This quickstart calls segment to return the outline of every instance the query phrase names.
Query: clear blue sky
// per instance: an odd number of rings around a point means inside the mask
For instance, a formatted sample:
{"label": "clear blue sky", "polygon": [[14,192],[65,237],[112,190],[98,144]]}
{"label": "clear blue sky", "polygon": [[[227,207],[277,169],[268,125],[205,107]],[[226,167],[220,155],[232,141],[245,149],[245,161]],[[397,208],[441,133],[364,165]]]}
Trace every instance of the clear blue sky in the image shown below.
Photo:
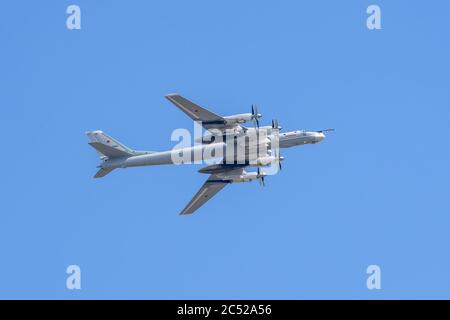
{"label": "clear blue sky", "polygon": [[[428,298],[450,298],[450,168],[449,135],[450,105],[449,1],[138,1],[41,1],[8,1],[2,4],[0,23],[0,101],[2,138],[0,224],[0,298]],[[101,129],[133,148],[155,150],[171,149],[170,133],[176,128],[192,128],[191,120],[162,97],[175,91],[223,115],[246,112],[257,102],[267,124],[275,117],[286,130],[336,128],[321,144],[286,150],[283,172],[267,179],[265,189],[256,183],[229,186],[193,216],[181,217],[177,215],[207,177],[197,173],[199,166],[167,166],[118,170],[103,179],[92,180],[99,159],[88,145],[85,130]],[[74,2],[82,9],[82,30],[70,32],[66,27],[66,7]],[[366,27],[366,7],[375,2],[382,10],[382,31],[369,31]],[[82,291],[69,291],[65,287],[67,265],[78,264],[82,271]],[[369,291],[366,287],[366,268],[375,263],[382,269],[382,291]]]}

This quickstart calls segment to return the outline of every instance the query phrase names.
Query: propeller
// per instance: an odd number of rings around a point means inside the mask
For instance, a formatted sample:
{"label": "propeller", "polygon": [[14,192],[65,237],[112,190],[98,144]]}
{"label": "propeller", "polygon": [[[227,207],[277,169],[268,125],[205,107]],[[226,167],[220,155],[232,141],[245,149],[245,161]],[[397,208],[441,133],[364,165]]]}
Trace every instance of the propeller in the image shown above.
{"label": "propeller", "polygon": [[255,128],[259,128],[259,121],[258,119],[263,116],[259,113],[258,114],[258,110],[257,106],[252,104],[251,109],[252,117],[254,124]]}
{"label": "propeller", "polygon": [[282,167],[281,163],[285,158],[280,154],[280,150],[281,149],[277,148],[275,150],[275,155],[274,155],[277,160],[279,161],[277,161],[278,163],[279,169],[281,172]]}
{"label": "propeller", "polygon": [[259,166],[257,169],[257,174],[260,185],[264,187],[265,185],[265,174],[260,168]]}
{"label": "propeller", "polygon": [[284,159],[285,158],[280,156],[278,159],[278,164],[280,172],[282,169],[281,161],[284,160]]}
{"label": "propeller", "polygon": [[273,119],[272,122],[272,128],[274,129],[281,130],[282,128],[283,127],[279,126],[278,121],[275,119]]}
{"label": "propeller", "polygon": [[[274,157],[278,160],[279,171],[280,170],[282,169],[281,162],[285,159],[280,154],[279,146],[276,146],[278,147],[274,149],[275,151]],[[279,126],[278,120],[274,119],[272,121],[272,129],[277,131],[275,132],[278,137],[279,130],[283,129],[281,128],[283,127]]]}

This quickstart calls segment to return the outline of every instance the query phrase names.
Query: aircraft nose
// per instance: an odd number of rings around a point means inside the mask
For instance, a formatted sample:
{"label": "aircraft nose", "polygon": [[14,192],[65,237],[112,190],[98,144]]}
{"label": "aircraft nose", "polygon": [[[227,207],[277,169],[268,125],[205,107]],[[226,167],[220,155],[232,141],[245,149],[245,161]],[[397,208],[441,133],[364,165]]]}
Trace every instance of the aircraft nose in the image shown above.
{"label": "aircraft nose", "polygon": [[314,138],[314,139],[316,143],[322,141],[325,137],[324,133],[322,132],[317,132]]}

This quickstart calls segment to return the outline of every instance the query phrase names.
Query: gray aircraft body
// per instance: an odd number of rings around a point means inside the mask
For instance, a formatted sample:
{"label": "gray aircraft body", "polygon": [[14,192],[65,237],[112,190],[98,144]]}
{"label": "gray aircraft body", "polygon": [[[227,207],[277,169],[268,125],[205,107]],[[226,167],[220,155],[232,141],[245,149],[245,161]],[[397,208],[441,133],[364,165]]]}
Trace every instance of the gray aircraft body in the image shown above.
{"label": "gray aircraft body", "polygon": [[[98,153],[102,161],[94,178],[104,177],[116,168],[122,168],[171,164],[180,164],[173,159],[180,155],[194,160],[196,155],[202,155],[200,160],[207,161],[217,160],[217,154],[211,150],[222,151],[222,161],[207,166],[199,170],[200,173],[210,174],[208,179],[193,198],[182,211],[181,214],[190,214],[194,212],[222,189],[226,184],[241,182],[249,182],[259,180],[263,186],[266,173],[259,168],[275,164],[281,168],[281,162],[284,158],[280,155],[279,148],[286,148],[301,145],[318,143],[325,138],[325,132],[333,129],[314,131],[300,130],[282,133],[277,121],[272,121],[272,126],[259,127],[259,119],[261,115],[253,105],[252,112],[223,117],[199,106],[178,94],[170,94],[165,97],[192,119],[202,125],[207,131],[194,146],[187,147],[158,152],[154,151],[137,151],[128,147],[99,130],[86,132],[90,141],[89,143]],[[262,143],[259,138],[254,153],[248,145],[243,146],[244,156],[239,159],[234,156],[231,161],[224,159],[229,147],[235,148],[240,138],[244,138],[253,134],[259,137],[263,130],[266,135]],[[242,124],[248,122],[254,122],[254,128],[245,128]],[[257,172],[246,172],[246,167],[257,167]],[[261,153],[261,143],[268,148]],[[193,163],[189,161],[181,163]]]}

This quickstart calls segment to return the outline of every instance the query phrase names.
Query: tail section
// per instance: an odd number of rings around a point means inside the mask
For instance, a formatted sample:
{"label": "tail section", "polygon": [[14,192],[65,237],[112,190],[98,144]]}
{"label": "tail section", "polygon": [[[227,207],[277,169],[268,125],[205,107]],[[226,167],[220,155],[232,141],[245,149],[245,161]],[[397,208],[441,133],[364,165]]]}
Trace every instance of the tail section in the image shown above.
{"label": "tail section", "polygon": [[[131,156],[135,154],[134,150],[131,149],[99,130],[87,132],[86,133],[90,141],[89,144],[96,150],[100,157],[102,161],[109,159],[117,158],[122,157],[127,157]],[[102,168],[100,167],[99,171],[95,174],[94,178],[100,178],[105,176],[111,172],[115,168]]]}
{"label": "tail section", "polygon": [[109,159],[123,157],[127,157],[132,156],[132,153],[125,152],[120,149],[107,145],[103,144],[99,142],[90,142],[89,145],[90,145],[97,150],[97,151],[101,156],[101,158],[106,157]]}
{"label": "tail section", "polygon": [[[87,135],[90,141],[89,144],[96,150],[100,157],[103,162],[109,159],[128,157],[132,156],[148,154],[154,153],[154,151],[137,151],[127,147],[123,144],[99,130],[94,131],[90,131],[86,132]],[[100,178],[105,176],[111,172],[115,168],[104,168],[100,165],[100,170],[95,174],[94,178]]]}
{"label": "tail section", "polygon": [[130,156],[134,155],[134,151],[119,142],[106,134],[99,130],[87,132],[86,133],[90,140],[90,144],[99,154],[102,160],[106,159]]}

